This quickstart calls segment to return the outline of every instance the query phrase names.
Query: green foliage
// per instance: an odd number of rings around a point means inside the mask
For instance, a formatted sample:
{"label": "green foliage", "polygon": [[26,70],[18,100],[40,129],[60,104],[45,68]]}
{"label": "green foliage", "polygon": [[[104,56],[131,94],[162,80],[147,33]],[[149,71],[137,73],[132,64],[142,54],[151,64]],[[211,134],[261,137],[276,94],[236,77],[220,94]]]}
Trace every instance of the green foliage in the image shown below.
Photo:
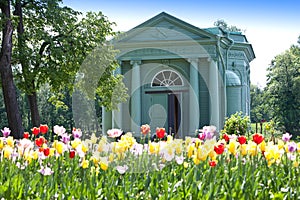
{"label": "green foliage", "polygon": [[243,32],[246,30],[243,30],[233,25],[228,25],[227,22],[224,21],[226,20],[220,19],[214,22],[214,26],[216,26],[221,28],[225,31],[234,32]]}
{"label": "green foliage", "polygon": [[250,99],[251,97],[250,105],[251,109],[250,118],[251,122],[259,122],[262,120],[269,120],[270,110],[268,104],[267,100],[266,102],[265,93],[266,93],[264,89],[260,89],[259,87],[255,85],[251,85],[250,88]]}
{"label": "green foliage", "polygon": [[230,118],[226,118],[225,124],[223,130],[221,131],[222,133],[240,135],[245,135],[247,132],[250,126],[250,121],[249,116],[243,116],[242,112],[238,112],[228,117]]}
{"label": "green foliage", "polygon": [[281,54],[276,56],[268,69],[267,95],[270,110],[272,110],[272,118],[282,127],[282,131],[289,132],[293,134],[298,134],[300,129],[300,97],[299,93],[300,87],[300,47],[296,45],[292,45],[290,49]]}
{"label": "green foliage", "polygon": [[1,89],[0,92],[0,128],[2,128],[6,126],[6,127],[8,126],[8,122],[6,114],[6,111],[4,103],[4,99],[3,94]]}

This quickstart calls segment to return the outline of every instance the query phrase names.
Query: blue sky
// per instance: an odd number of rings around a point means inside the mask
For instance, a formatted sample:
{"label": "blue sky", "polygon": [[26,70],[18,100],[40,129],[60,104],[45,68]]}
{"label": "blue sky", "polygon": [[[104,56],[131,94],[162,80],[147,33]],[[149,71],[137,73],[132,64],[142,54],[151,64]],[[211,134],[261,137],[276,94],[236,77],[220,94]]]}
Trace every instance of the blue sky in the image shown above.
{"label": "blue sky", "polygon": [[224,19],[229,25],[233,25],[246,30],[245,34],[248,40],[253,46],[256,55],[256,59],[250,63],[251,69],[251,82],[265,87],[266,81],[266,69],[272,58],[288,49],[293,44],[297,44],[297,39],[300,34],[300,1],[294,0],[287,0],[283,1],[271,0],[233,1],[229,0],[225,1],[173,0],[131,1],[113,0],[109,1],[105,0],[64,0],[64,5],[68,6],[76,10],[84,12],[89,11],[100,11],[107,16],[109,20],[118,23],[114,30],[122,31],[126,31],[138,25],[163,11],[168,13],[184,21],[200,28],[212,27],[214,22],[220,19]]}

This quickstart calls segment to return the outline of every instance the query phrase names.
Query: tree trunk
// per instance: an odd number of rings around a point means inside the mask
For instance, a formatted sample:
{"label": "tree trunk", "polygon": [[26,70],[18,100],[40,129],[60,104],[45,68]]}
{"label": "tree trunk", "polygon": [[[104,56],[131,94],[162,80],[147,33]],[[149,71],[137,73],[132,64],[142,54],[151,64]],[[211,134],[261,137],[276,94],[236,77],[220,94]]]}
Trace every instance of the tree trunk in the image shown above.
{"label": "tree trunk", "polygon": [[[29,88],[29,92],[27,92],[27,96],[29,104],[30,109],[32,126],[35,127],[39,127],[40,125],[40,117],[38,109],[37,97],[36,88],[34,82],[34,80],[29,80],[26,76],[30,74],[29,70],[28,72],[29,64],[27,59],[21,59],[20,63],[21,63],[23,74],[25,81]],[[16,16],[18,16],[19,20],[17,28],[18,42],[18,49],[21,55],[23,49],[25,45],[25,42],[23,37],[24,31],[23,18],[22,5],[20,0],[16,1],[16,2],[14,14]]]}
{"label": "tree trunk", "polygon": [[10,11],[10,0],[2,1],[0,3],[1,10],[5,20],[6,20],[2,28],[2,46],[0,56],[0,69],[2,85],[4,100],[8,121],[8,125],[14,138],[18,139],[23,137],[24,130],[22,124],[22,120],[17,101],[16,89],[14,84],[11,64],[12,48],[12,38],[13,28],[11,20]]}
{"label": "tree trunk", "polygon": [[35,92],[32,93],[27,95],[27,96],[29,103],[30,110],[31,114],[31,118],[32,126],[35,127],[39,127],[40,125],[40,117],[38,109],[37,97],[37,93]]}

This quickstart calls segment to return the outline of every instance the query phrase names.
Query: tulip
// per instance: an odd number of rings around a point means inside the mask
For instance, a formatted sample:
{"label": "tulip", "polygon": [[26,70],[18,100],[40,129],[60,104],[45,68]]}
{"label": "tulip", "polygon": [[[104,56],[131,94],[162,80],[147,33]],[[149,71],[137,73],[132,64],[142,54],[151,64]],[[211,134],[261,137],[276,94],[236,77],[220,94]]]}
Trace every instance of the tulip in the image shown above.
{"label": "tulip", "polygon": [[28,139],[29,137],[29,132],[24,132],[23,137],[24,138]]}
{"label": "tulip", "polygon": [[72,149],[69,153],[69,158],[74,158],[75,156],[75,151],[73,150]]}
{"label": "tulip", "polygon": [[143,125],[141,127],[141,132],[143,135],[147,135],[151,130],[150,131],[150,126],[147,124]]}
{"label": "tulip", "polygon": [[51,168],[47,167],[41,167],[41,169],[37,171],[40,172],[42,175],[47,176],[53,174],[53,170],[52,172]]}
{"label": "tulip", "polygon": [[59,136],[60,136],[65,133],[66,129],[62,126],[55,125],[53,128],[54,133],[58,135]]}
{"label": "tulip", "polygon": [[223,153],[225,148],[224,144],[220,143],[222,144],[215,145],[214,147],[214,151],[219,155]]}
{"label": "tulip", "polygon": [[224,134],[223,134],[222,138],[227,142],[229,142],[230,139],[228,135],[226,133]]}
{"label": "tulip", "polygon": [[34,135],[37,136],[40,132],[40,128],[35,127],[34,126],[31,130]]}
{"label": "tulip", "polygon": [[47,141],[44,137],[40,137],[35,140],[35,144],[39,147],[40,147],[45,143],[47,143]]}
{"label": "tulip", "polygon": [[297,144],[294,142],[290,142],[288,145],[288,151],[291,152],[295,152],[297,148]]}
{"label": "tulip", "polygon": [[247,139],[245,136],[239,136],[238,139],[238,141],[241,145],[246,143]]}
{"label": "tulip", "polygon": [[112,138],[116,138],[121,136],[123,132],[121,129],[111,129],[107,131],[107,135]]}
{"label": "tulip", "polygon": [[291,141],[290,140],[292,136],[293,135],[288,134],[290,133],[285,133],[284,135],[283,133],[282,140],[285,142]]}
{"label": "tulip", "polygon": [[253,135],[253,140],[257,145],[261,143],[264,139],[263,135],[256,133]]}
{"label": "tulip", "polygon": [[42,134],[46,134],[47,133],[49,129],[47,125],[40,125],[40,128],[39,126],[40,131]]}
{"label": "tulip", "polygon": [[128,169],[128,166],[126,165],[122,166],[117,166],[116,169],[120,174],[124,174]]}
{"label": "tulip", "polygon": [[156,132],[157,138],[161,139],[164,138],[165,134],[165,128],[156,128]]}
{"label": "tulip", "polygon": [[74,138],[80,138],[82,135],[81,129],[79,129],[73,128],[72,133]]}
{"label": "tulip", "polygon": [[44,148],[43,151],[44,155],[47,156],[50,154],[50,148]]}
{"label": "tulip", "polygon": [[5,127],[3,128],[5,129],[1,130],[3,135],[3,137],[8,137],[9,136],[11,132],[9,128]]}
{"label": "tulip", "polygon": [[217,161],[216,160],[212,160],[210,161],[209,162],[209,166],[214,167],[217,165]]}

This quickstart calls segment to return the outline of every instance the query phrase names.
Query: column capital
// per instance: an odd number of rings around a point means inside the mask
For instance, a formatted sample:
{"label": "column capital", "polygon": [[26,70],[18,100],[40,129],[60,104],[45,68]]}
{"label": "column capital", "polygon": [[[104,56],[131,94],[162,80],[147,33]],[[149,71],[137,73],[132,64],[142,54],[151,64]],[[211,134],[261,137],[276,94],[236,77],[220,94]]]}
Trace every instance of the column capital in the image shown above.
{"label": "column capital", "polygon": [[136,65],[140,65],[141,64],[141,60],[132,60],[131,59],[130,64],[134,66]]}
{"label": "column capital", "polygon": [[198,64],[199,60],[199,58],[197,57],[193,58],[187,58],[187,60],[190,64],[195,65],[193,64]]}
{"label": "column capital", "polygon": [[215,57],[207,57],[207,62],[216,62],[217,60],[217,58]]}

